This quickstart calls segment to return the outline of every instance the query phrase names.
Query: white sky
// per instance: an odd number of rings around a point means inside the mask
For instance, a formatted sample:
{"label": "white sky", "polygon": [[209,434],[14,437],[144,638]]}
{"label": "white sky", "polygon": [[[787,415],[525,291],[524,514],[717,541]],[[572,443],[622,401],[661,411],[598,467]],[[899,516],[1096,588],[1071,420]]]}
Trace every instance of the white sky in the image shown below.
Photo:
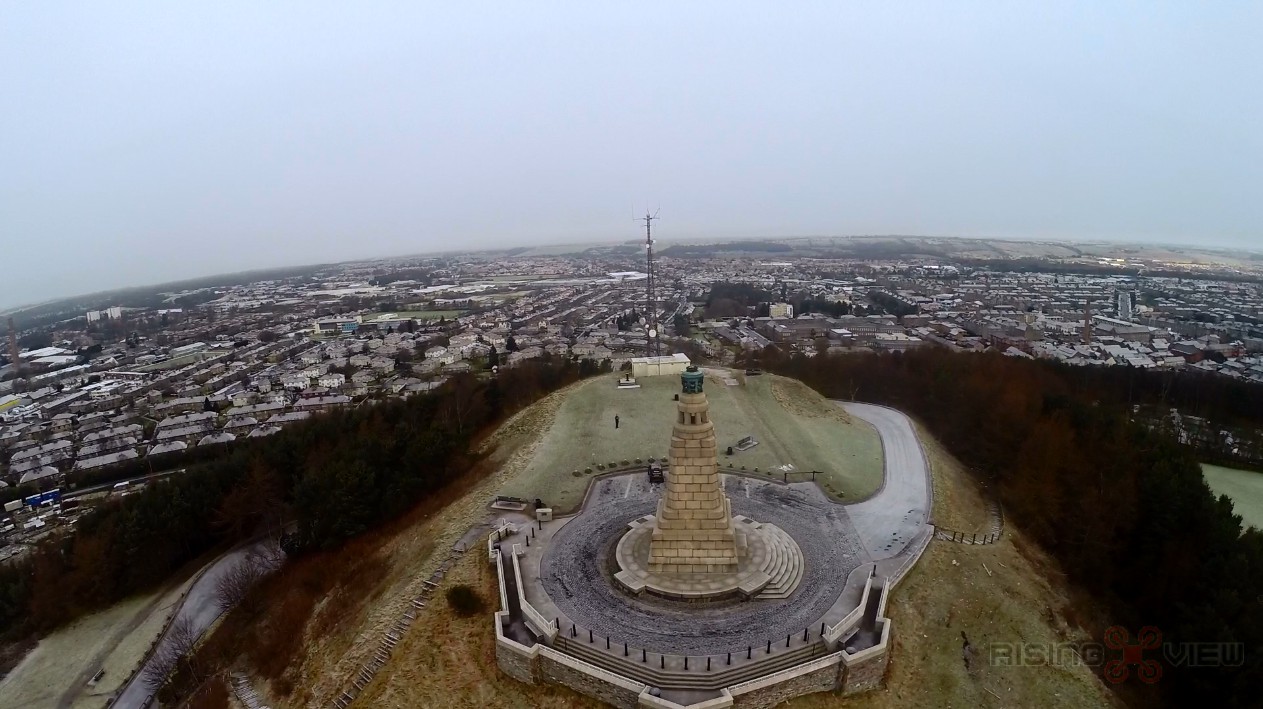
{"label": "white sky", "polygon": [[635,238],[634,212],[662,206],[662,237],[897,234],[1142,240],[1263,248],[1263,4],[1123,2],[739,3],[452,3],[176,2],[63,3],[42,1],[0,6],[0,305],[226,271],[446,249]]}

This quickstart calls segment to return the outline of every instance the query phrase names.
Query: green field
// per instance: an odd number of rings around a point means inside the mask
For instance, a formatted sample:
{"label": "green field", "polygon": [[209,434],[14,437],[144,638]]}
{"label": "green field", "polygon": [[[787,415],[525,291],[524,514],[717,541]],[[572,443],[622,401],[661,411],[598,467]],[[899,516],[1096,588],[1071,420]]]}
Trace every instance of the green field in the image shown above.
{"label": "green field", "polygon": [[[817,480],[825,490],[845,500],[857,500],[875,493],[882,481],[881,443],[876,431],[863,421],[853,421],[840,409],[797,381],[766,375],[745,380],[741,374],[730,374],[739,384],[731,387],[718,377],[707,375],[705,385],[720,450],[719,463],[779,475],[779,467],[791,463],[795,470],[824,472]],[[566,398],[526,469],[506,483],[500,494],[542,499],[562,513],[575,510],[592,475],[572,475],[589,467],[598,474],[598,464],[666,456],[675,414],[673,395],[681,390],[678,376],[642,377],[640,389],[620,390],[616,388],[617,375],[607,375],[585,383]],[[725,455],[726,449],[748,434],[760,443],[749,451]],[[614,429],[614,415],[620,416],[620,428]]]}
{"label": "green field", "polygon": [[1233,469],[1203,463],[1202,467],[1205,479],[1215,495],[1226,495],[1232,499],[1235,512],[1243,518],[1243,526],[1253,526],[1263,530],[1263,473]]}

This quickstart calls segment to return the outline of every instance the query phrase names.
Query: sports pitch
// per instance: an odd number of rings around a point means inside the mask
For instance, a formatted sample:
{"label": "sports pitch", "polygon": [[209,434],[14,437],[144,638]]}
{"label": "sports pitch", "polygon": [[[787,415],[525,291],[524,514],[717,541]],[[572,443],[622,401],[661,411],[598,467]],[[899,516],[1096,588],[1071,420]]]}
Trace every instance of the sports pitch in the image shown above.
{"label": "sports pitch", "polygon": [[1226,495],[1232,499],[1235,513],[1241,516],[1243,526],[1252,526],[1263,530],[1263,473],[1227,468],[1203,463],[1202,468],[1205,479],[1215,495]]}
{"label": "sports pitch", "polygon": [[[859,500],[875,492],[881,484],[883,460],[879,436],[867,423],[849,418],[842,410],[797,381],[769,375],[749,377],[725,370],[708,370],[704,385],[719,446],[719,464],[779,477],[787,465],[796,471],[818,471],[817,483],[827,492],[845,501]],[[618,389],[616,375],[606,375],[584,383],[565,399],[525,471],[506,482],[500,493],[530,499],[540,498],[563,514],[576,509],[591,478],[611,463],[666,457],[675,413],[674,395],[680,391],[679,376],[643,377],[639,389]],[[759,444],[748,451],[735,451],[737,440],[751,435]],[[734,446],[734,455],[726,455],[727,447]]]}

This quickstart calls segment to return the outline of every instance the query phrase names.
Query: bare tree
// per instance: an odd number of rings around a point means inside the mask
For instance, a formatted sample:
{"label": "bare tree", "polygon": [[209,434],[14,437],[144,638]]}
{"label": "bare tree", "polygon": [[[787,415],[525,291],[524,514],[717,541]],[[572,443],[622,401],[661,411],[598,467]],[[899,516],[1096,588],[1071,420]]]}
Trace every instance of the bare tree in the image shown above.
{"label": "bare tree", "polygon": [[198,634],[189,615],[181,615],[168,629],[162,639],[158,648],[145,668],[143,680],[148,688],[155,692],[163,686],[169,677],[178,667],[182,661],[191,663],[193,650],[198,640]]}
{"label": "bare tree", "polygon": [[215,603],[221,611],[226,612],[247,600],[251,589],[266,575],[280,566],[284,559],[284,554],[277,543],[270,541],[260,548],[254,550],[231,566],[215,582]]}

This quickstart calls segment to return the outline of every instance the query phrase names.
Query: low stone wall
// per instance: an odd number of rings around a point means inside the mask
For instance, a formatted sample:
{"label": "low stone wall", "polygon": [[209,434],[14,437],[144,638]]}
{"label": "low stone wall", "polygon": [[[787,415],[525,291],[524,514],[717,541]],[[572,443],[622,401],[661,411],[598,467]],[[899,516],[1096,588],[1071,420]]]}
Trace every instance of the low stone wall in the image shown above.
{"label": "low stone wall", "polygon": [[873,578],[869,569],[861,566],[852,571],[852,574],[862,572],[868,575],[860,598],[856,607],[834,626],[825,629],[824,639],[831,649],[836,648],[836,644],[851,630],[858,624],[866,607],[872,587]]}
{"label": "low stone wall", "polygon": [[538,646],[537,674],[543,680],[568,687],[585,695],[623,709],[637,709],[639,696],[648,692],[648,686],[602,669],[594,665],[543,646]]}
{"label": "low stone wall", "polygon": [[528,684],[535,684],[534,671],[536,653],[533,648],[528,648],[505,637],[503,631],[505,624],[509,622],[509,613],[506,609],[495,614],[496,648],[497,663],[501,670],[518,681]]}
{"label": "low stone wall", "polygon": [[840,652],[771,675],[730,687],[728,691],[733,699],[732,707],[742,709],[765,709],[777,706],[793,698],[812,693],[834,691],[843,685],[841,654]]}
{"label": "low stone wall", "polygon": [[[818,692],[836,692],[847,696],[880,687],[885,672],[888,656],[890,620],[878,617],[882,628],[881,640],[876,646],[851,655],[841,651],[753,680],[720,690],[719,696],[684,705],[650,695],[650,686],[541,644],[529,648],[505,636],[503,630],[509,619],[504,577],[505,573],[518,573],[516,555],[509,569],[497,559],[497,574],[501,589],[502,609],[494,615],[497,665],[510,677],[527,684],[548,683],[559,684],[621,709],[769,709],[795,697]],[[866,603],[872,584],[871,578],[867,583],[861,609]]]}
{"label": "low stone wall", "polygon": [[927,549],[930,542],[935,536],[936,530],[933,525],[927,525],[920,538],[916,541],[917,545],[914,550],[894,573],[887,577],[885,585],[888,594],[907,574],[915,565]]}
{"label": "low stone wall", "polygon": [[843,695],[853,695],[877,689],[882,685],[889,657],[889,641],[892,624],[888,619],[879,616],[878,622],[882,625],[882,633],[880,641],[873,647],[848,656],[844,650],[841,654],[844,670],[840,690]]}
{"label": "low stone wall", "polygon": [[[512,571],[514,575],[518,598],[526,623],[532,632],[550,641],[556,636],[556,629],[554,625],[540,614],[526,599],[523,589],[522,577],[518,557],[523,553],[519,545],[514,544],[512,548]],[[500,582],[503,586],[503,576]]]}

